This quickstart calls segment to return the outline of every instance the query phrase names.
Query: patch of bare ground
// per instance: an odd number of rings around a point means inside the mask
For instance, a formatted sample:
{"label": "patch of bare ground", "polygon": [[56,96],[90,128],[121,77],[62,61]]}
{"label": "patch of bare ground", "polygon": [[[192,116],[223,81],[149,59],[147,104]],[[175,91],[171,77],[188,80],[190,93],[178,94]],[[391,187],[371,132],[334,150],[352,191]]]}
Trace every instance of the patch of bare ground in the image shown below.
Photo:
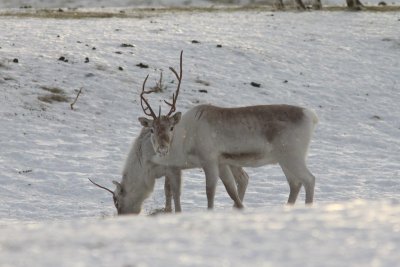
{"label": "patch of bare ground", "polygon": [[[174,7],[152,8],[139,8],[105,9],[94,10],[88,9],[34,9],[6,10],[0,11],[0,16],[4,17],[8,16],[24,18],[26,17],[60,19],[77,19],[100,18],[143,18],[156,16],[169,13],[181,13],[185,12],[189,13],[212,12],[228,12],[249,11],[272,12],[278,10],[273,6],[269,5],[251,4],[253,5],[235,6],[223,6],[201,7]],[[400,6],[392,5],[381,6],[366,6],[362,7],[361,11],[376,12],[396,12],[400,11]],[[344,6],[324,6],[321,10],[328,11],[348,11],[349,9]],[[278,12],[293,11],[297,11],[296,8],[288,6]]]}
{"label": "patch of bare ground", "polygon": [[42,95],[38,96],[38,98],[41,102],[50,103],[50,104],[54,102],[69,102],[70,100],[71,99],[67,96],[66,95],[64,90],[60,88],[56,87],[52,87],[42,86],[41,89],[45,91],[49,92],[49,93]]}

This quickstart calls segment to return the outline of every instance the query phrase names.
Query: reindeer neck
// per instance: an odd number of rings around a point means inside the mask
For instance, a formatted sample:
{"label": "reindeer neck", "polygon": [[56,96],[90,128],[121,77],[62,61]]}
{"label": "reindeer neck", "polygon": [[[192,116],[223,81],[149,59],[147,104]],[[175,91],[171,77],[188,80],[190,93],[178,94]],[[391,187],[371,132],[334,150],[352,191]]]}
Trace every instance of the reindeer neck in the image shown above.
{"label": "reindeer neck", "polygon": [[138,136],[134,142],[128,155],[123,172],[123,177],[122,184],[128,188],[137,187],[142,187],[147,185],[148,177],[151,173],[151,169],[149,165],[149,160],[152,154],[153,149],[151,144],[150,137],[150,130],[143,128]]}

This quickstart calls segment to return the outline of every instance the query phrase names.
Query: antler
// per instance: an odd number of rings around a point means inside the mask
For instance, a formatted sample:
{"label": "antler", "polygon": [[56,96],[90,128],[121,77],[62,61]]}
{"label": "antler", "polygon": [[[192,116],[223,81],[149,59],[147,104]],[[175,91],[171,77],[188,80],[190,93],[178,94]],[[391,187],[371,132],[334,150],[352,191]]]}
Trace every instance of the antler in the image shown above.
{"label": "antler", "polygon": [[[176,111],[176,103],[179,93],[181,83],[182,79],[182,59],[183,51],[181,51],[180,56],[180,72],[178,76],[178,74],[173,67],[169,67],[169,69],[173,72],[176,77],[178,81],[178,83],[176,91],[173,95],[172,98],[172,103],[169,102],[165,100],[164,101],[167,105],[171,107],[169,113],[165,116],[169,117],[172,113]],[[150,116],[155,120],[161,116],[161,106],[160,108],[158,117],[157,116],[152,109],[150,105],[144,96],[144,94],[149,94],[155,92],[155,90],[145,91],[145,85],[149,76],[150,75],[147,75],[143,83],[142,87],[142,91],[140,95],[141,101],[141,105],[143,110],[146,115]],[[161,73],[160,82],[161,84],[162,75]],[[146,106],[143,105],[145,104]]]}
{"label": "antler", "polygon": [[183,49],[180,54],[180,74],[177,73],[174,68],[170,67],[169,68],[175,75],[178,81],[178,83],[176,91],[173,95],[172,98],[172,103],[168,102],[169,101],[164,100],[165,103],[171,107],[171,108],[168,114],[166,115],[167,117],[171,115],[176,109],[176,103],[179,93],[181,83],[182,79],[182,59]]}
{"label": "antler", "polygon": [[[142,87],[142,91],[140,95],[141,101],[141,106],[145,114],[149,116],[153,117],[154,121],[155,120],[157,119],[157,115],[155,114],[147,100],[145,99],[144,94],[149,94],[154,92],[153,90],[147,91],[145,91],[145,85],[149,76],[150,75],[147,75],[143,83]],[[147,106],[145,107],[144,108],[144,103]]]}
{"label": "antler", "polygon": [[113,196],[115,196],[115,193],[111,190],[98,184],[94,182],[89,178],[88,178],[90,182],[99,187],[100,188],[101,188],[111,193],[112,193]]}

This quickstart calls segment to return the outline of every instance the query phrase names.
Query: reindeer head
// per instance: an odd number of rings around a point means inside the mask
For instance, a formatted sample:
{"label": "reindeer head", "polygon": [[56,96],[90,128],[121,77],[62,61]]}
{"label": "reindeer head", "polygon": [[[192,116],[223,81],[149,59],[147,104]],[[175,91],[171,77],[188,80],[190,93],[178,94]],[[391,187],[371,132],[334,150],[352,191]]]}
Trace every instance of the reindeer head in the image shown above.
{"label": "reindeer head", "polygon": [[149,75],[145,79],[142,86],[141,99],[141,105],[145,115],[153,117],[150,119],[144,117],[140,117],[139,120],[142,126],[150,129],[151,135],[151,141],[155,152],[160,156],[164,156],[168,154],[170,145],[172,141],[174,127],[180,120],[181,116],[181,112],[177,112],[173,115],[172,115],[176,110],[176,103],[178,96],[182,79],[182,57],[183,51],[181,51],[180,58],[180,74],[177,73],[174,68],[170,67],[170,69],[174,74],[178,81],[176,92],[172,95],[172,103],[165,100],[163,101],[171,108],[167,115],[161,115],[161,107],[159,108],[159,112],[158,116],[155,114],[150,105],[144,96],[144,94],[149,94],[154,92],[155,90],[145,91],[145,85]]}
{"label": "reindeer head", "polygon": [[94,185],[111,193],[113,197],[114,204],[117,210],[118,214],[118,215],[131,214],[139,214],[141,210],[141,202],[135,205],[135,203],[131,203],[131,198],[127,197],[125,191],[123,187],[119,182],[113,181],[113,182],[116,186],[115,192],[94,182],[90,179],[89,179]]}
{"label": "reindeer head", "polygon": [[174,126],[179,122],[181,117],[181,113],[177,111],[172,117],[165,116],[161,116],[153,120],[142,117],[138,119],[142,125],[142,126],[150,128],[151,136],[151,140],[153,147],[154,151],[160,156],[164,156],[168,154],[170,145],[172,140]]}

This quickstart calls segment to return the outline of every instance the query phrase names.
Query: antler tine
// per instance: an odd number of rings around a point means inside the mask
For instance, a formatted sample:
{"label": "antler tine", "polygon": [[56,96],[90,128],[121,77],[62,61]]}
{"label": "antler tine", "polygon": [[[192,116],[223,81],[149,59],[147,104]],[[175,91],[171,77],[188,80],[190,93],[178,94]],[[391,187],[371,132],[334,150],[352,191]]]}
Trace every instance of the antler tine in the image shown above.
{"label": "antler tine", "polygon": [[[142,87],[142,91],[140,95],[141,101],[141,106],[143,110],[144,113],[149,116],[153,117],[153,119],[157,119],[157,115],[155,114],[147,100],[145,99],[144,94],[149,94],[153,92],[154,91],[145,91],[145,85],[149,76],[150,75],[147,75],[143,83]],[[146,107],[144,107],[143,101],[146,105]]]}
{"label": "antler tine", "polygon": [[100,188],[101,188],[111,193],[111,195],[112,193],[114,197],[115,193],[111,190],[98,184],[94,182],[89,178],[88,178],[91,183],[92,183]]}
{"label": "antler tine", "polygon": [[181,84],[183,71],[182,65],[182,61],[183,49],[180,54],[180,71],[179,75],[173,67],[169,67],[169,69],[173,72],[176,77],[178,81],[178,83],[176,91],[173,95],[172,98],[172,103],[169,102],[165,100],[163,101],[172,108],[170,110],[169,113],[165,116],[170,116],[176,109],[176,102],[178,97]]}

